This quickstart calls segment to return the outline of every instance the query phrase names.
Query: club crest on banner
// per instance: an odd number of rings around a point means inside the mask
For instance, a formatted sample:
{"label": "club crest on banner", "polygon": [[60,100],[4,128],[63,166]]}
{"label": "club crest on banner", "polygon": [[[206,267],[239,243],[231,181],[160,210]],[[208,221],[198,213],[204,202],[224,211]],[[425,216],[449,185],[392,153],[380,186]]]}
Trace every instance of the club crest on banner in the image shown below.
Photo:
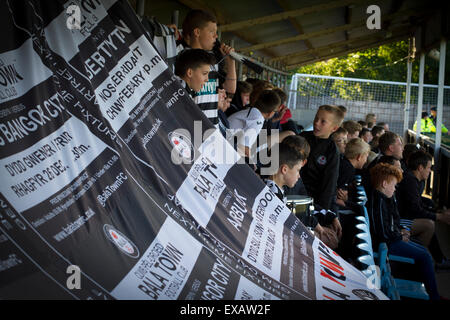
{"label": "club crest on banner", "polygon": [[190,139],[185,135],[181,133],[176,131],[171,131],[168,135],[169,140],[173,148],[172,152],[172,156],[179,157],[174,159],[172,160],[180,160],[184,163],[192,163],[194,159],[194,149]]}
{"label": "club crest on banner", "polygon": [[116,229],[110,225],[106,224],[105,224],[103,228],[106,236],[112,242],[123,252],[129,256],[133,258],[138,258],[140,254],[138,249],[136,245],[124,235]]}

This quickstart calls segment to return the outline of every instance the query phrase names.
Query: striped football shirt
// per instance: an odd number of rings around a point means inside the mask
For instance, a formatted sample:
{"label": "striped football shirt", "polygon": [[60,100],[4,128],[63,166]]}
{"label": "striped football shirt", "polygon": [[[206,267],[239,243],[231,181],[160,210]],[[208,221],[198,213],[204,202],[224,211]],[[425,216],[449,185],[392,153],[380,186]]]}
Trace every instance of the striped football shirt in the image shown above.
{"label": "striped football shirt", "polygon": [[[208,119],[217,127],[219,122],[218,115],[218,100],[219,78],[219,64],[214,64],[216,65],[212,65],[208,76],[209,80],[203,86],[200,91],[196,93],[194,97],[194,101],[199,107],[203,112]],[[180,53],[181,51],[190,49],[183,41],[178,43],[177,48],[177,52]]]}

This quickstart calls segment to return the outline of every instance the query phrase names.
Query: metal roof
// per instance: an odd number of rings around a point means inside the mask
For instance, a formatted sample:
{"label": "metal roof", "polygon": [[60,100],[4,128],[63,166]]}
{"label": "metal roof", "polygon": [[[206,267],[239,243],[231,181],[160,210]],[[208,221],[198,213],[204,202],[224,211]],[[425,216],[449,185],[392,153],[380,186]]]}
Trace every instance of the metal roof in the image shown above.
{"label": "metal roof", "polygon": [[[218,19],[219,30],[222,41],[233,45],[237,52],[257,58],[271,66],[287,70],[293,70],[300,66],[335,57],[415,36],[417,52],[428,51],[439,44],[440,38],[450,36],[450,7],[447,1],[401,0],[233,0],[176,0],[154,1],[146,0],[145,5],[145,15],[154,16],[162,23],[170,24],[173,11],[179,10],[179,26],[190,9],[203,9],[211,11]],[[370,30],[367,26],[367,21],[371,14],[366,11],[370,5],[376,5],[380,8],[381,28]],[[135,6],[137,0],[129,0]]]}

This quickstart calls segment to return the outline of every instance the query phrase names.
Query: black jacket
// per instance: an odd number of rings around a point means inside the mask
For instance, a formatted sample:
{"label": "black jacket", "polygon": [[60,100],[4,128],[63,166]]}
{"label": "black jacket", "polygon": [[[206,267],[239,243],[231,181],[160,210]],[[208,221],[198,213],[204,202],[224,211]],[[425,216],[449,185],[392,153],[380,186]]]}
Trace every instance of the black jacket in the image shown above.
{"label": "black jacket", "polygon": [[355,172],[355,168],[351,163],[346,157],[341,155],[340,157],[339,174],[337,182],[337,188],[340,188],[346,190],[353,181],[354,179]]}
{"label": "black jacket", "polygon": [[370,190],[367,204],[366,204],[370,221],[370,230],[374,249],[378,248],[379,243],[384,242],[388,245],[396,241],[402,240],[402,236],[400,230],[400,223],[399,225],[400,218],[397,207],[397,203],[395,196],[388,198],[382,193],[377,190]]}
{"label": "black jacket", "polygon": [[301,175],[303,183],[308,193],[314,200],[314,205],[320,209],[333,210],[335,203],[337,182],[339,171],[339,153],[335,143],[332,139],[322,139],[315,137],[312,131],[307,131],[300,134],[302,136],[308,141],[311,149],[306,165],[301,170]]}
{"label": "black jacket", "polygon": [[356,169],[346,157],[340,154],[339,176],[337,182],[337,188],[343,189],[348,191],[348,199],[345,203],[345,207],[336,206],[340,209],[352,209],[356,205],[357,201],[356,196],[356,190],[354,184],[354,180],[356,172]]}
{"label": "black jacket", "polygon": [[414,175],[410,170],[404,171],[403,180],[399,184],[396,191],[398,196],[399,208],[400,216],[405,219],[411,219],[411,220],[420,218],[427,219],[436,220],[436,212],[432,211],[423,201],[421,196],[423,189],[423,185]]}

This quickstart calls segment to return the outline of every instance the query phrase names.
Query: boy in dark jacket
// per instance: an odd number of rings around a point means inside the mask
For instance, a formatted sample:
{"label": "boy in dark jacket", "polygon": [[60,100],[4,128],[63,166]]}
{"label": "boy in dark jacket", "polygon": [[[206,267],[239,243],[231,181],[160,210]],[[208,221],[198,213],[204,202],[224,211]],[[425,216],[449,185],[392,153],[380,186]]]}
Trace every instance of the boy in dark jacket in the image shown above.
{"label": "boy in dark jacket", "polygon": [[340,240],[342,229],[336,213],[332,212],[336,198],[336,191],[339,168],[339,153],[335,143],[329,136],[338,129],[342,122],[344,117],[343,113],[337,106],[329,105],[321,105],[318,110],[315,117],[313,131],[302,132],[300,135],[304,137],[310,145],[311,151],[308,158],[308,161],[301,171],[302,181],[309,196],[313,197],[315,209],[321,212],[318,216],[318,220],[321,225],[326,226],[331,225]]}
{"label": "boy in dark jacket", "polygon": [[362,169],[367,160],[370,150],[370,146],[365,141],[360,138],[354,138],[347,143],[345,150],[344,157],[340,158],[339,175],[337,182],[337,198],[336,202],[340,209],[351,209],[355,202],[356,192],[352,186],[354,179],[356,169]]}

